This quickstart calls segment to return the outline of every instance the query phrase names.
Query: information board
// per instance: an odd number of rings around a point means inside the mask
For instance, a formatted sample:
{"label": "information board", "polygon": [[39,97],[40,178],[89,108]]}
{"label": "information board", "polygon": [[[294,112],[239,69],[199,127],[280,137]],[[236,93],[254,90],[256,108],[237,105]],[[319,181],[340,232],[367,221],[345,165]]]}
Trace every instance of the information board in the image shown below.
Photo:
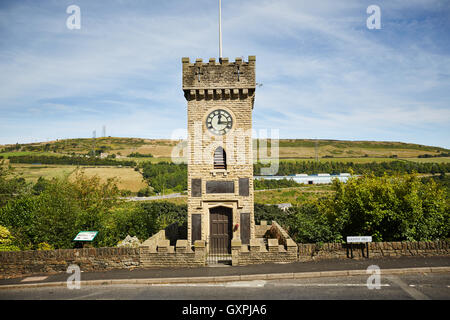
{"label": "information board", "polygon": [[98,231],[80,231],[74,239],[73,241],[93,241],[93,240],[96,236],[98,233]]}

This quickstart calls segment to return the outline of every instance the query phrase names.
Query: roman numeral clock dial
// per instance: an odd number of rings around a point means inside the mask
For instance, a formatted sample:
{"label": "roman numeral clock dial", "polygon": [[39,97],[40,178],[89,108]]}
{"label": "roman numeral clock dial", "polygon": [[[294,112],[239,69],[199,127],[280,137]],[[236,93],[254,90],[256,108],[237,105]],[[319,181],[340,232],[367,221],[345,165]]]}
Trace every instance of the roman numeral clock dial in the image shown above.
{"label": "roman numeral clock dial", "polygon": [[208,116],[206,120],[206,126],[208,130],[212,133],[216,135],[223,135],[230,131],[232,127],[233,123],[233,120],[230,114],[226,111],[221,109],[217,109],[217,110],[212,111]]}

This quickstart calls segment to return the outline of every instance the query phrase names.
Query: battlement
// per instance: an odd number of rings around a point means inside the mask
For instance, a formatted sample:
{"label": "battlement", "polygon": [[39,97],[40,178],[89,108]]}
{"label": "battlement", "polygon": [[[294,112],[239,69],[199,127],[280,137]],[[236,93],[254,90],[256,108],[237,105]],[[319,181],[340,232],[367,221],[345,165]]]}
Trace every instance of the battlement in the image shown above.
{"label": "battlement", "polygon": [[256,56],[249,56],[247,62],[243,61],[242,58],[236,58],[234,62],[229,62],[229,58],[222,58],[221,62],[212,57],[208,62],[204,64],[202,59],[196,59],[195,63],[191,63],[189,58],[186,57],[182,58],[182,87],[185,93],[194,90],[209,90],[221,89],[225,90],[242,89],[254,91],[255,87],[255,68]]}

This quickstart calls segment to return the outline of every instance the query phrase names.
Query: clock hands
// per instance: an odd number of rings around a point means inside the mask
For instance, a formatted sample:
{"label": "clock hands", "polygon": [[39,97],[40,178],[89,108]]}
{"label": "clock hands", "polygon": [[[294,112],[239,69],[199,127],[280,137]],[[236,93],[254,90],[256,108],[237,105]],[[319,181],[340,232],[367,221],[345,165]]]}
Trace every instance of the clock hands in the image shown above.
{"label": "clock hands", "polygon": [[218,121],[217,124],[223,124],[227,125],[229,122],[227,118],[227,121],[223,122],[221,120],[222,117],[219,113],[218,117]]}
{"label": "clock hands", "polygon": [[221,119],[222,116],[219,114],[218,116],[218,120],[217,124],[227,124],[227,122],[222,122]]}

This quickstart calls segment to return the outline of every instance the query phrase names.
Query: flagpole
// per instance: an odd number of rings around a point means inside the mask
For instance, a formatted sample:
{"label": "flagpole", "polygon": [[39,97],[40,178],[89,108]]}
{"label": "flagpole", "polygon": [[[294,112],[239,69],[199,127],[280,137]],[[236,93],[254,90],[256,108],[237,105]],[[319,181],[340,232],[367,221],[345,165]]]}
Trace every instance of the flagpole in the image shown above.
{"label": "flagpole", "polygon": [[221,0],[219,0],[219,60],[221,63],[222,59],[222,36],[221,19]]}

